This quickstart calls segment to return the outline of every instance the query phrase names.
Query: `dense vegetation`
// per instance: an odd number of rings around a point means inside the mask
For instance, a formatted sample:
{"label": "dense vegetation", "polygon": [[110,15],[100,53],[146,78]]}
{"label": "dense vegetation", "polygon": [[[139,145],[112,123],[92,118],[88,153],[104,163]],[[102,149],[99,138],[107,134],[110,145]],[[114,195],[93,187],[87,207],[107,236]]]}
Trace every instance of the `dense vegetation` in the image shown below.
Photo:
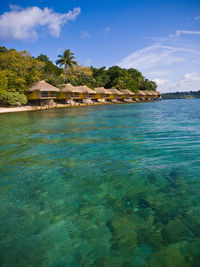
{"label": "dense vegetation", "polygon": [[142,75],[142,73],[137,70],[132,68],[130,69],[123,69],[118,66],[113,66],[106,70],[106,67],[102,67],[98,69],[91,66],[90,68],[78,66],[78,72],[77,69],[72,70],[71,75],[65,80],[73,85],[82,85],[86,84],[89,88],[99,87],[103,86],[103,87],[107,88],[128,89],[135,92],[139,90],[156,90],[157,86],[155,82],[145,79]]}
{"label": "dense vegetation", "polygon": [[86,85],[91,88],[103,86],[106,88],[129,89],[132,91],[145,90],[156,90],[157,86],[154,82],[143,77],[142,73],[135,69],[123,69],[118,66],[113,66],[107,69],[104,67],[98,68],[92,67],[86,67],[78,65],[77,61],[74,60],[74,54],[67,48],[63,53],[63,55],[59,55],[56,62],[60,67],[56,66],[45,54],[41,54],[36,58],[32,57],[27,51],[21,51],[19,52],[14,49],[9,50],[4,47],[0,47],[0,103],[2,97],[5,92],[11,92],[13,96],[17,93],[23,94],[31,84],[42,79],[55,86],[64,83],[70,83],[75,86],[82,85]]}
{"label": "dense vegetation", "polygon": [[180,99],[195,98],[200,98],[200,90],[198,91],[194,91],[184,92],[180,92],[168,93],[162,94],[162,99]]}
{"label": "dense vegetation", "polygon": [[1,104],[6,106],[8,105],[13,106],[26,104],[27,103],[27,99],[25,95],[23,94],[18,93],[20,92],[4,92],[1,96],[0,100]]}
{"label": "dense vegetation", "polygon": [[40,80],[42,78],[43,74],[44,63],[38,60],[33,58],[27,51],[18,52],[14,49],[7,50],[6,48],[0,47],[0,92],[4,91],[15,92],[23,93],[27,88],[31,84],[36,81]]}

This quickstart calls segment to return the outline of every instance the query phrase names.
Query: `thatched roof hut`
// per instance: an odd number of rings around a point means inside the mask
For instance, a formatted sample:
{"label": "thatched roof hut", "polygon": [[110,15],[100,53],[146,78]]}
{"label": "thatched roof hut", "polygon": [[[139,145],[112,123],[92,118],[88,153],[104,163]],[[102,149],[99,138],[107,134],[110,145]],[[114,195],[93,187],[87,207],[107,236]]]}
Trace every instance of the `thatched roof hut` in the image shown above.
{"label": "thatched roof hut", "polygon": [[145,96],[146,96],[146,94],[144,90],[139,90],[138,93],[138,95]]}
{"label": "thatched roof hut", "polygon": [[154,92],[158,95],[156,96],[161,96],[161,93],[159,91],[156,91]]}
{"label": "thatched roof hut", "polygon": [[155,91],[151,91],[152,95],[153,96],[157,96],[157,93]]}
{"label": "thatched roof hut", "polygon": [[96,94],[96,92],[88,87],[86,86],[76,86],[78,87],[74,87],[80,90],[82,92],[80,93],[86,94],[84,93],[92,94]]}
{"label": "thatched roof hut", "polygon": [[131,91],[127,89],[124,89],[120,91],[123,93],[123,94],[132,96],[136,94]]}
{"label": "thatched roof hut", "polygon": [[114,88],[110,89],[106,89],[112,93],[110,94],[117,95],[123,95],[121,94],[123,93],[118,90]]}
{"label": "thatched roof hut", "polygon": [[152,92],[148,90],[145,91],[146,95],[151,96],[152,96]]}
{"label": "thatched roof hut", "polygon": [[35,91],[46,92],[59,92],[60,90],[56,87],[55,87],[48,83],[43,80],[41,81],[39,81],[30,86],[28,90],[27,91],[31,92]]}
{"label": "thatched roof hut", "polygon": [[111,94],[111,92],[103,87],[98,87],[96,88],[95,89],[96,93],[101,94]]}
{"label": "thatched roof hut", "polygon": [[76,87],[72,85],[69,83],[68,84],[64,84],[60,86],[62,92],[69,92],[78,93],[82,93],[82,91],[77,85]]}

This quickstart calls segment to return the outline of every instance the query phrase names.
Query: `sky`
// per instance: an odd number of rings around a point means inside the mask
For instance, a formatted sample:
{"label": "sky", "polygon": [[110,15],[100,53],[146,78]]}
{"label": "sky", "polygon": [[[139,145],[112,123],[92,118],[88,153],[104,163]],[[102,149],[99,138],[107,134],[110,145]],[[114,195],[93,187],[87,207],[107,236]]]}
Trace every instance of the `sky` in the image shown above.
{"label": "sky", "polygon": [[193,91],[200,90],[200,0],[194,0],[81,0],[38,0],[34,1],[24,0],[1,0],[0,11],[0,46],[17,49],[18,51],[27,50],[35,57],[41,54],[45,54],[54,62],[64,49],[71,49],[79,63],[85,66],[106,67],[117,65],[124,68],[136,68],[147,78],[156,81],[159,92]]}

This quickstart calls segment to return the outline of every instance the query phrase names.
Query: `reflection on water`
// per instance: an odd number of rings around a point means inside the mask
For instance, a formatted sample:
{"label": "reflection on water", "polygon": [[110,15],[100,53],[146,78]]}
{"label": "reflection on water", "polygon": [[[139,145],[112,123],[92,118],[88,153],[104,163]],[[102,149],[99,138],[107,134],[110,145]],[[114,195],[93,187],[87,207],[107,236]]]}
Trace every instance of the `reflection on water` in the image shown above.
{"label": "reflection on water", "polygon": [[104,106],[51,110],[0,115],[1,130],[0,135],[0,202],[0,266],[134,266],[150,267],[169,266],[199,266],[200,260],[200,163],[200,123],[199,100],[179,100],[154,103]]}

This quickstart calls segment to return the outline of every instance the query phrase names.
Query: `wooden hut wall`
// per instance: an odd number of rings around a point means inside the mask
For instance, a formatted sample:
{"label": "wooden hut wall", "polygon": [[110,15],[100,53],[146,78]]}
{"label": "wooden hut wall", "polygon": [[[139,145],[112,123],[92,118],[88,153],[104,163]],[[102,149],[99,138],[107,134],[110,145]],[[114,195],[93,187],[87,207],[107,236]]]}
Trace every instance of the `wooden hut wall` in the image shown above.
{"label": "wooden hut wall", "polygon": [[57,99],[61,100],[66,99],[66,93],[61,91],[59,92],[57,92],[56,97]]}
{"label": "wooden hut wall", "polygon": [[31,92],[27,92],[25,93],[27,98],[27,100],[35,100],[40,99],[40,94],[39,93],[41,92],[37,91],[33,91]]}
{"label": "wooden hut wall", "polygon": [[115,99],[115,95],[113,93],[109,95],[109,99],[112,99],[110,100]]}
{"label": "wooden hut wall", "polygon": [[105,98],[105,94],[101,93],[96,93],[94,96],[95,99],[101,99]]}

